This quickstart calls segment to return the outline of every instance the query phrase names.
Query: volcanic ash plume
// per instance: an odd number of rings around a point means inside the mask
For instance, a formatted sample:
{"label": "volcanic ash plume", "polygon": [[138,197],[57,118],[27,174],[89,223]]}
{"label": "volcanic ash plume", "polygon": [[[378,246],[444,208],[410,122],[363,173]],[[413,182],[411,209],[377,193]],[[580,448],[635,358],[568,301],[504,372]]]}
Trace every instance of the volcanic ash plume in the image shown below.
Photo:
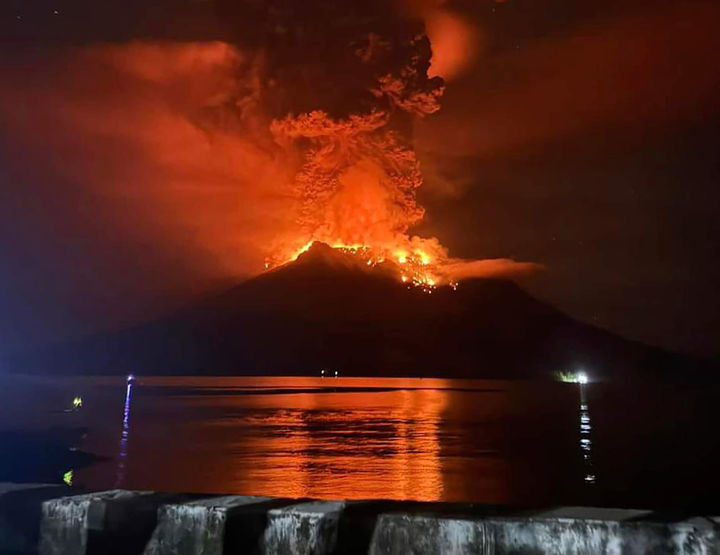
{"label": "volcanic ash plume", "polygon": [[[270,128],[276,143],[288,153],[297,169],[289,191],[296,202],[296,235],[280,238],[268,261],[269,267],[290,260],[315,240],[363,253],[370,262],[392,259],[405,261],[417,259],[423,266],[446,256],[438,240],[409,237],[408,230],[422,219],[423,212],[414,195],[423,182],[418,161],[410,143],[409,131],[413,119],[437,112],[444,85],[442,79],[427,77],[432,52],[421,21],[398,16],[386,2],[343,3],[342,11],[332,3],[318,1],[294,5],[268,1],[262,14],[252,14],[266,23],[263,31],[253,33],[239,25],[237,37],[263,53],[263,100],[273,117]],[[242,2],[219,4],[227,12],[241,14],[251,6]]]}
{"label": "volcanic ash plume", "polygon": [[[480,267],[449,259],[438,239],[410,236],[409,230],[423,219],[424,211],[416,202],[416,192],[424,180],[409,136],[413,121],[438,111],[445,84],[440,77],[428,77],[432,53],[420,10],[410,11],[385,0],[330,2],[315,0],[301,3],[270,0],[261,3],[238,0],[217,0],[223,15],[236,22],[236,35],[243,46],[260,52],[263,63],[261,86],[263,102],[272,116],[270,128],[275,141],[291,158],[296,169],[289,192],[296,204],[296,231],[288,236],[279,236],[265,265],[269,268],[294,259],[316,240],[358,255],[370,265],[391,261],[398,267],[398,278],[429,289],[442,281],[454,283],[453,273],[465,275]],[[264,25],[247,27],[249,21],[262,21]]]}

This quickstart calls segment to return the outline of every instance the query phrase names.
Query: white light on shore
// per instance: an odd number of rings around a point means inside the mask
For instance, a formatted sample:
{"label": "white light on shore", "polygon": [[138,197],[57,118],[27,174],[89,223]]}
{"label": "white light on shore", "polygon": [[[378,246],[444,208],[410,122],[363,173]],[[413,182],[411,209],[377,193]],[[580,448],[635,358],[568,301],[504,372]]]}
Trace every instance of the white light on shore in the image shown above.
{"label": "white light on shore", "polygon": [[587,373],[583,371],[557,371],[552,373],[557,381],[564,383],[578,384],[583,385],[588,384],[590,381],[589,377]]}

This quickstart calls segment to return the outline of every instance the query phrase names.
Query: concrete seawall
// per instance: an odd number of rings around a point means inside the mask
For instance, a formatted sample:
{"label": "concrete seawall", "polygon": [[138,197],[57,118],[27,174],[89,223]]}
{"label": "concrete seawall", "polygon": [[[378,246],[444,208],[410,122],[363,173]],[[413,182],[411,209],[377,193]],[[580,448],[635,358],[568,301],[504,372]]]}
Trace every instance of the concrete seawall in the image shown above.
{"label": "concrete seawall", "polygon": [[720,517],[691,515],[672,518],[651,511],[569,507],[530,511],[474,505],[370,501],[326,501],[234,496],[187,495],[117,490],[77,495],[60,486],[0,484],[0,554],[83,555],[171,555],[276,554],[280,555],[383,554],[601,554],[647,553],[696,554],[720,554]]}

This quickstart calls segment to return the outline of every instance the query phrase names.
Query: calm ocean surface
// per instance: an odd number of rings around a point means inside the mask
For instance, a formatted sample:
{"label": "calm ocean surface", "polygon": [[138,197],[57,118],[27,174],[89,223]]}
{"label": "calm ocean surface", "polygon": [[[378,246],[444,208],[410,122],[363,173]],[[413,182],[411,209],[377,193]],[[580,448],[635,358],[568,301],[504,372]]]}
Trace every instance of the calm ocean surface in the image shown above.
{"label": "calm ocean surface", "polygon": [[[630,390],[606,384],[575,385],[532,382],[390,378],[233,378],[139,377],[129,385],[124,378],[56,378],[2,376],[0,430],[38,430],[53,427],[87,427],[88,433],[78,449],[108,458],[73,472],[73,485],[92,489],[123,488],[329,498],[397,499],[527,505],[574,503],[638,507],[694,505],[717,506],[720,495],[718,433],[720,397],[717,390],[652,386]],[[82,397],[82,407],[76,412],[65,412],[76,395]]]}

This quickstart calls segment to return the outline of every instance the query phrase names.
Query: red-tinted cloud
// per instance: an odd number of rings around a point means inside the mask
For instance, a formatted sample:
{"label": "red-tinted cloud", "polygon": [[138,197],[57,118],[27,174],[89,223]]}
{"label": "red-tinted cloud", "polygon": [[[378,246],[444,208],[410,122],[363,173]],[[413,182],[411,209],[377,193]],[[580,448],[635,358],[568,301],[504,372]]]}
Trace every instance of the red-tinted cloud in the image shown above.
{"label": "red-tinted cloud", "polygon": [[[19,176],[28,170],[44,173],[47,183],[57,179],[72,184],[79,203],[91,200],[107,227],[122,235],[179,247],[199,273],[241,274],[262,266],[262,249],[283,224],[285,207],[283,197],[286,167],[264,143],[271,141],[266,129],[255,123],[261,112],[257,107],[224,109],[239,89],[245,87],[244,102],[252,104],[252,65],[230,46],[222,43],[177,44],[171,43],[137,43],[126,45],[89,47],[38,57],[22,68],[6,68],[0,91],[0,112],[13,143],[26,157],[14,165]],[[69,192],[34,184],[47,204]]]}
{"label": "red-tinted cloud", "polygon": [[220,281],[234,280],[262,269],[268,244],[292,222],[286,186],[288,164],[276,150],[255,100],[254,63],[225,43],[136,43],[53,50],[40,48],[19,58],[3,57],[0,86],[0,131],[2,182],[0,193],[0,263],[5,269],[0,298],[6,311],[0,329],[7,342],[26,338],[61,337],[69,333],[148,318]]}
{"label": "red-tinted cloud", "polygon": [[524,262],[520,262],[504,258],[473,260],[469,261],[461,260],[452,261],[441,268],[441,273],[456,280],[461,280],[469,278],[485,278],[512,277],[536,272],[542,270],[542,266],[534,263]]}
{"label": "red-tinted cloud", "polygon": [[517,49],[479,59],[465,80],[451,83],[446,93],[443,112],[417,126],[417,141],[421,150],[455,156],[476,155],[491,157],[529,145],[550,141],[592,128],[620,126],[630,129],[647,128],[657,123],[702,117],[705,113],[718,109],[718,87],[720,83],[720,66],[714,62],[715,53],[720,51],[720,5],[715,2],[694,0],[663,5],[653,12],[629,15],[565,31],[562,35],[519,44]]}

